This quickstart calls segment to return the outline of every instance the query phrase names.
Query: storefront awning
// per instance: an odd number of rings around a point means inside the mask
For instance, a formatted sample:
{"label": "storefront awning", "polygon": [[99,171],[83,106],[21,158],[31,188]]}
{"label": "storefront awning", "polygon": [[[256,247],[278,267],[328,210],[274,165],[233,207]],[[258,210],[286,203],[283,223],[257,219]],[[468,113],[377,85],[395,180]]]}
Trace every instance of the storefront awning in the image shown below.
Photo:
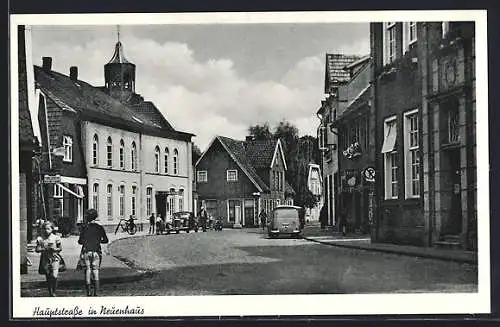
{"label": "storefront awning", "polygon": [[73,191],[70,189],[66,187],[62,184],[58,183],[57,185],[65,191],[69,193],[78,198],[84,198],[83,192],[80,192],[83,194],[78,194]]}
{"label": "storefront awning", "polygon": [[386,136],[385,134],[384,142],[382,148],[381,153],[388,153],[393,151],[395,147],[396,142],[397,132],[396,124],[394,123],[393,123],[388,126],[388,130]]}

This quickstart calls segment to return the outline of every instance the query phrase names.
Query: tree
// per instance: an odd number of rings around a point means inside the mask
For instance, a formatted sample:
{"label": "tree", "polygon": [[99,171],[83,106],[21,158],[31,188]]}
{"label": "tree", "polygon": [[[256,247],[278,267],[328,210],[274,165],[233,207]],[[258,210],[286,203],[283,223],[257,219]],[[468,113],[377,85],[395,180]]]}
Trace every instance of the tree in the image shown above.
{"label": "tree", "polygon": [[265,140],[272,139],[274,135],[270,132],[270,128],[268,123],[267,122],[262,125],[257,124],[249,127],[248,129],[248,133],[253,136],[256,140]]}
{"label": "tree", "polygon": [[193,166],[201,156],[202,152],[198,146],[194,143],[192,145],[192,160]]}

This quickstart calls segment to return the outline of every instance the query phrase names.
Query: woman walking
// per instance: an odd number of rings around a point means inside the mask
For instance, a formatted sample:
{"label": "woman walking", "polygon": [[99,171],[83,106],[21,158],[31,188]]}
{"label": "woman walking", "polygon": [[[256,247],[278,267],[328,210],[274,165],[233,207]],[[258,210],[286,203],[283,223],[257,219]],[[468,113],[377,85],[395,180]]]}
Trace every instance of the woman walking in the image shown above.
{"label": "woman walking", "polygon": [[50,220],[43,223],[41,230],[41,235],[37,239],[35,251],[41,253],[40,258],[39,273],[46,276],[48,292],[50,297],[55,297],[56,293],[58,273],[60,268],[60,264],[64,262],[60,254],[62,250],[61,240],[59,236],[53,233],[54,228]]}
{"label": "woman walking", "polygon": [[[110,242],[103,227],[96,222],[95,221],[98,216],[96,209],[89,209],[86,213],[86,218],[87,224],[80,234],[78,242],[82,247],[79,265],[85,269],[85,289],[88,296],[97,296],[100,287],[99,272],[102,259],[102,252],[101,245]],[[92,280],[94,285],[93,292],[91,292],[91,284]]]}

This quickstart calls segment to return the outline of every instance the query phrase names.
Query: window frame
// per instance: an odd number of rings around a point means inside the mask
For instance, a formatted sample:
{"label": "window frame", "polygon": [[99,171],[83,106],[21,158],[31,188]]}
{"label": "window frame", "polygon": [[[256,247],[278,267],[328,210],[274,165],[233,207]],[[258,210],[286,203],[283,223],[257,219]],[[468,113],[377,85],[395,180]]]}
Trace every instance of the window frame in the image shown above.
{"label": "window frame", "polygon": [[177,149],[175,148],[173,152],[173,173],[174,175],[178,175],[179,173],[179,169],[178,164],[179,164],[178,160],[179,154]]}
{"label": "window frame", "polygon": [[168,174],[169,170],[168,168],[169,166],[169,148],[167,147],[165,148],[164,161],[164,173],[167,174]]}
{"label": "window frame", "polygon": [[63,162],[72,162],[72,154],[73,150],[72,146],[73,142],[72,136],[68,135],[63,135],[63,142],[64,153]]}
{"label": "window frame", "polygon": [[112,138],[109,136],[107,140],[106,147],[106,165],[108,168],[112,168],[113,166],[113,149]]}
{"label": "window frame", "polygon": [[153,187],[149,185],[149,186],[146,187],[146,215],[149,217],[152,213],[152,207],[153,207],[152,203]]}
{"label": "window frame", "polygon": [[[197,182],[200,183],[208,183],[208,171],[206,170],[197,170]],[[205,178],[204,179],[200,178],[201,174],[202,176],[204,173]]]}
{"label": "window frame", "polygon": [[137,153],[137,146],[135,142],[136,141],[132,141],[131,148],[131,169],[132,171],[136,171],[138,170]]}
{"label": "window frame", "polygon": [[99,184],[98,182],[94,182],[92,186],[92,208],[95,209],[99,214]]}
{"label": "window frame", "polygon": [[[390,64],[396,60],[398,56],[397,51],[397,22],[383,22],[383,61],[384,65],[386,64]],[[392,57],[391,54],[391,50],[393,50]],[[390,37],[393,36],[393,38]]]}
{"label": "window frame", "polygon": [[[230,169],[226,170],[226,181],[229,182],[237,182],[238,180],[238,170],[236,169]],[[230,179],[230,174],[233,173],[234,173],[234,179]]]}
{"label": "window frame", "polygon": [[131,214],[132,216],[136,216],[137,210],[137,194],[138,190],[137,185],[132,185],[131,190]]}
{"label": "window frame", "polygon": [[99,138],[97,134],[94,134],[93,140],[92,151],[92,165],[94,166],[98,166],[99,164]]}
{"label": "window frame", "polygon": [[120,169],[124,170],[125,168],[125,144],[122,138],[120,141],[119,158],[119,165]]}
{"label": "window frame", "polygon": [[[418,108],[408,111],[403,114],[404,120],[404,159],[405,163],[404,167],[405,171],[405,199],[420,198],[421,194],[420,185],[420,136],[419,113]],[[412,121],[415,117],[416,130],[412,129]],[[414,162],[414,156],[416,152],[416,162]],[[416,141],[416,145],[412,142],[412,141]],[[413,192],[416,188],[417,193]]]}
{"label": "window frame", "polygon": [[[396,128],[396,137],[395,145],[392,151],[383,153],[384,167],[384,200],[393,200],[399,198],[398,160],[399,160],[398,154],[398,150],[396,146],[398,135],[397,136],[398,128],[397,116],[393,115],[384,119],[384,135],[387,135],[389,128],[395,128]],[[390,124],[395,124],[394,127],[391,127]],[[394,195],[394,185],[396,190]]]}
{"label": "window frame", "polygon": [[119,213],[120,217],[124,217],[125,215],[125,186],[124,184],[120,184],[119,189]]}
{"label": "window frame", "polygon": [[154,156],[154,172],[159,174],[161,170],[160,158],[161,156],[159,145],[155,147]]}
{"label": "window frame", "polygon": [[107,214],[108,220],[112,220],[113,218],[113,185],[110,183],[108,183],[106,187],[107,203]]}

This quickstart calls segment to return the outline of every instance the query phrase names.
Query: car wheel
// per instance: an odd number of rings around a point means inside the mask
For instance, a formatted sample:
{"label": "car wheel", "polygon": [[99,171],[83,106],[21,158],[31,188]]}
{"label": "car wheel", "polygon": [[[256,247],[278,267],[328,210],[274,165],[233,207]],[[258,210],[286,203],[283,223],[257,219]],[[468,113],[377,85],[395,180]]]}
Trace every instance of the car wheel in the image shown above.
{"label": "car wheel", "polygon": [[189,233],[191,231],[188,229],[187,228],[186,233]]}
{"label": "car wheel", "polygon": [[180,232],[180,230],[176,230],[176,234],[179,234]]}

